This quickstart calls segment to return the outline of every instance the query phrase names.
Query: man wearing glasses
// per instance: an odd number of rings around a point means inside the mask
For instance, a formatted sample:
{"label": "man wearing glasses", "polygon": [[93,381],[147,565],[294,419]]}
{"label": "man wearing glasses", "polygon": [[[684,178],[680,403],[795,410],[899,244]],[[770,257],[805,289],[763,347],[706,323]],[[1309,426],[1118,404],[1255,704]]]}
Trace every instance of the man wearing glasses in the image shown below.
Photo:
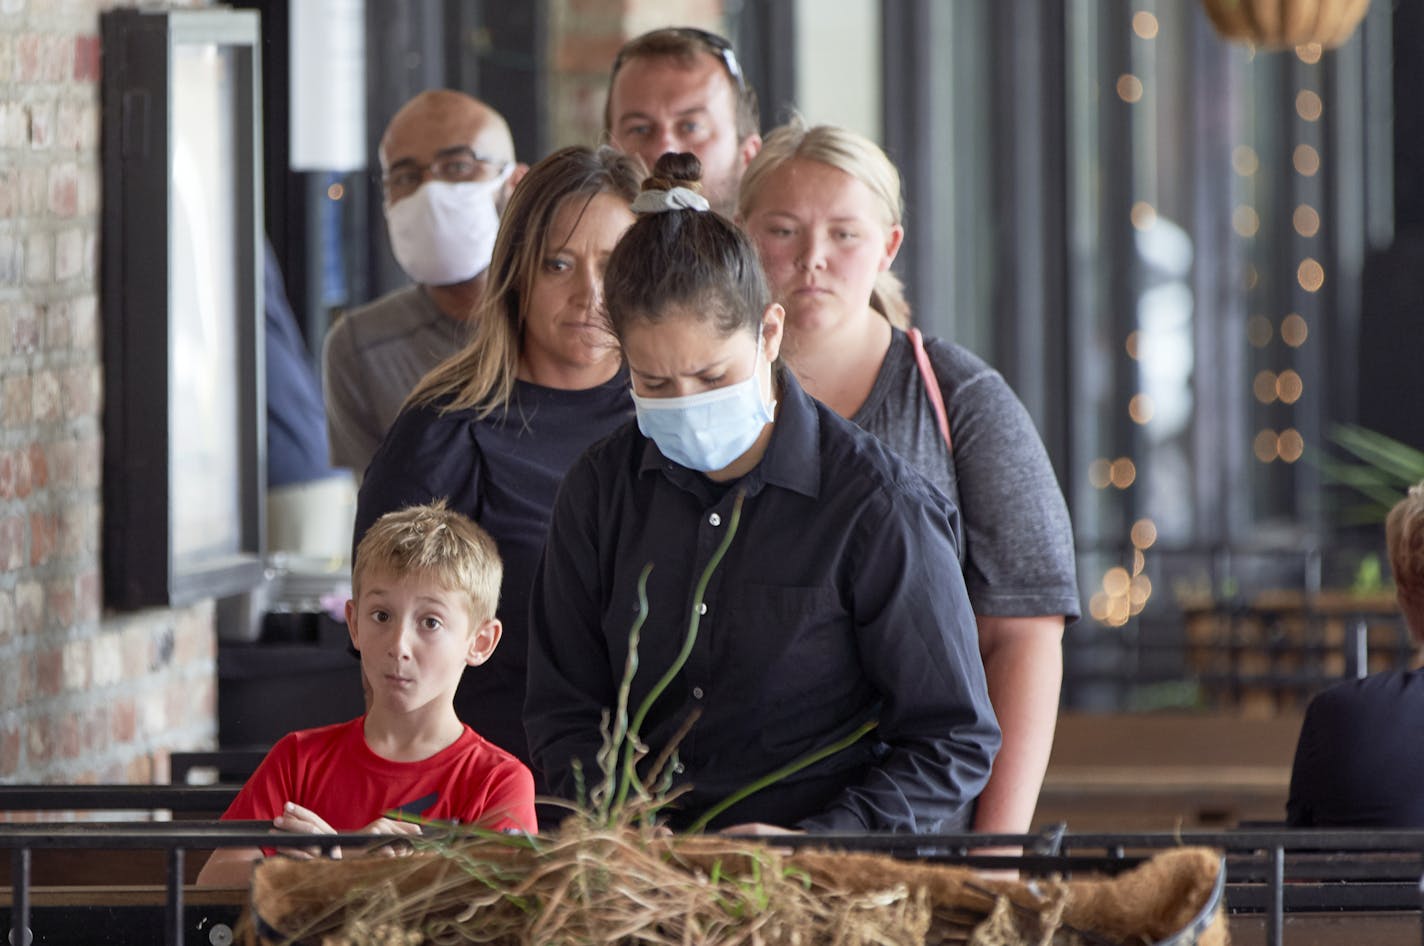
{"label": "man wearing glasses", "polygon": [[746,81],[730,44],[720,36],[694,28],[665,28],[646,33],[623,45],[613,64],[604,120],[609,142],[626,153],[638,155],[650,169],[661,154],[668,152],[692,152],[701,160],[703,192],[715,209],[729,217],[733,215],[742,172],[761,147],[757,95]]}
{"label": "man wearing glasses", "polygon": [[411,99],[392,117],[379,146],[385,213],[393,254],[413,284],[347,313],[329,330],[323,352],[323,376],[332,463],[362,473],[415,383],[431,368],[460,349],[468,337],[465,322],[481,295],[498,227],[499,214],[526,166],[515,163],[512,138],[504,118],[483,103],[453,90],[429,90]]}

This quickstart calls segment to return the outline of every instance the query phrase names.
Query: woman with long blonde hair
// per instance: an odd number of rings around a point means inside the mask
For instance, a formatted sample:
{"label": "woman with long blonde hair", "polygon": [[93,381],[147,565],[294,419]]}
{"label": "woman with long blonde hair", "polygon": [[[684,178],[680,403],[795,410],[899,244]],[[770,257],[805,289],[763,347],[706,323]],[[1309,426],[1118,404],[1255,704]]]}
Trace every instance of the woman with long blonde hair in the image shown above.
{"label": "woman with long blonde hair", "polygon": [[473,335],[463,350],[436,367],[419,383],[369,465],[359,492],[355,540],[384,512],[443,498],[494,536],[505,568],[498,612],[505,640],[489,661],[463,680],[454,702],[460,717],[478,732],[527,763],[529,758],[522,720],[528,597],[562,476],[584,449],[634,416],[627,377],[602,309],[602,269],[615,243],[634,218],[629,208],[642,177],[635,161],[611,149],[572,147],[556,152],[534,166],[516,188],[501,219],[484,298],[474,316]]}
{"label": "woman with long blonde hair", "polygon": [[775,298],[787,311],[783,356],[807,392],[889,444],[959,506],[958,556],[975,616],[989,693],[1003,733],[1003,745],[977,807],[974,828],[986,832],[1027,832],[1052,746],[1062,671],[1061,640],[1065,622],[1079,615],[1072,533],[1064,500],[1042,443],[1024,407],[1000,375],[971,352],[947,341],[922,338],[910,325],[910,312],[890,268],[904,238],[902,185],[895,166],[874,142],[844,128],[794,122],[772,131],[743,176],[737,213],[757,246]]}

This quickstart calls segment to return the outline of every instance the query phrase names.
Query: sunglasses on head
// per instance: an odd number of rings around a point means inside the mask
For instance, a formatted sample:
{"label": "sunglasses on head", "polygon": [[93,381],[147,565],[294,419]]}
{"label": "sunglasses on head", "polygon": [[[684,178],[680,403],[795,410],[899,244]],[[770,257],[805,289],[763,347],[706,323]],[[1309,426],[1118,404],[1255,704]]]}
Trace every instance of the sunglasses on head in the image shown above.
{"label": "sunglasses on head", "polygon": [[[693,27],[671,27],[653,31],[638,39],[644,39],[651,36],[665,36],[691,40],[703,46],[706,51],[719,59],[736,85],[739,93],[746,93],[746,84],[742,70],[731,45],[726,39],[714,33]],[[625,62],[627,45],[617,53],[610,74],[615,76]]]}

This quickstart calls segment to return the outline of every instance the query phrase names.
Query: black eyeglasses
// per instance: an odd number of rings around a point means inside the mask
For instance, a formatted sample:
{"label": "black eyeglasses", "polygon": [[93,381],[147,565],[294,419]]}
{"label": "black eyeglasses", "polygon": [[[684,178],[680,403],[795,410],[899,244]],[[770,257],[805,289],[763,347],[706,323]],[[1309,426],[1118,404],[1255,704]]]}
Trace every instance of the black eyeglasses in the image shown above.
{"label": "black eyeglasses", "polygon": [[[647,41],[667,37],[693,41],[701,45],[705,51],[719,59],[734,82],[740,95],[747,91],[744,75],[731,44],[722,36],[694,27],[670,27],[652,31],[637,38],[620,49],[612,65],[611,76],[616,76],[626,59],[631,46],[637,45],[637,55],[644,55],[642,47]],[[647,50],[646,55],[658,55],[658,50]]]}

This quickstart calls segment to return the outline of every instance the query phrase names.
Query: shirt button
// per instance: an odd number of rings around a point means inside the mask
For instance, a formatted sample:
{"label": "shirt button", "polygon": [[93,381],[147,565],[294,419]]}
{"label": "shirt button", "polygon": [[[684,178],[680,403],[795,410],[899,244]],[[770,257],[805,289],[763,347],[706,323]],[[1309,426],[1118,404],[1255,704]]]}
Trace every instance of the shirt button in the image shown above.
{"label": "shirt button", "polygon": [[715,527],[720,525],[721,521],[720,515],[714,512],[709,517],[709,524]]}
{"label": "shirt button", "polygon": [[694,698],[700,700],[702,699],[704,694],[702,688],[698,687],[694,687],[692,691],[691,691]]}
{"label": "shirt button", "polygon": [[704,602],[699,604],[698,613],[701,615],[705,615],[708,610],[708,605]]}

